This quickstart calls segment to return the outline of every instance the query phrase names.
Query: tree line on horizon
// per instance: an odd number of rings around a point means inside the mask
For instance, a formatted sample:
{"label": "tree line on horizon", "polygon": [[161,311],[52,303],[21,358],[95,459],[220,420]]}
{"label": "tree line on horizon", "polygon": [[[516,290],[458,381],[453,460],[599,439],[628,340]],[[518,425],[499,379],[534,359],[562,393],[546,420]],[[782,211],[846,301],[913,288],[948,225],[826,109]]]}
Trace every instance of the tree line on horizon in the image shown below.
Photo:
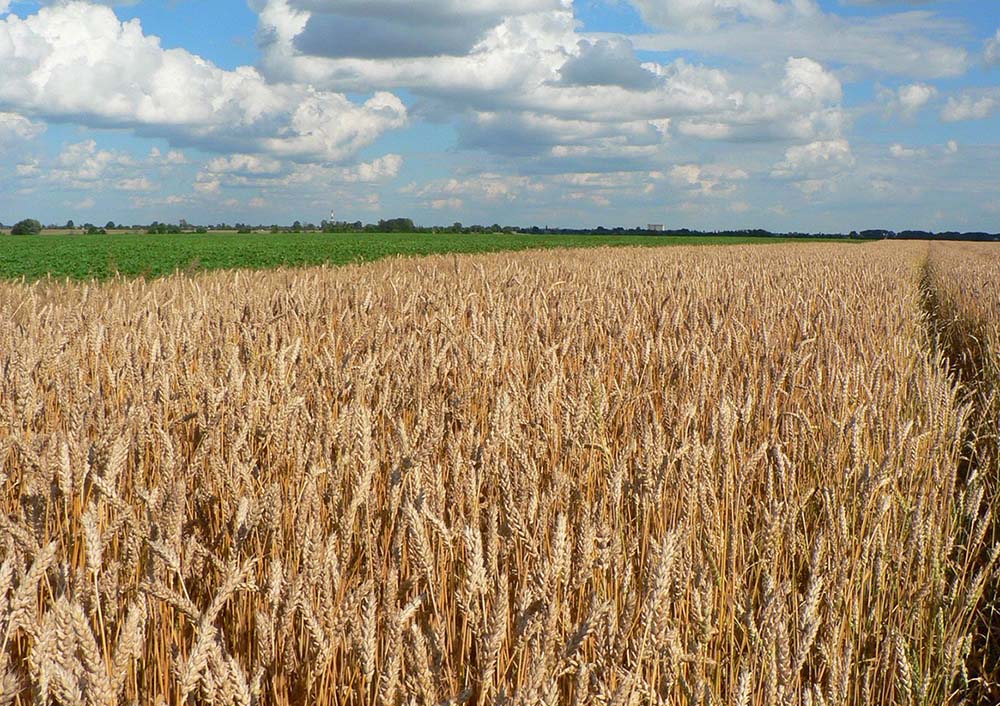
{"label": "tree line on horizon", "polygon": [[[1000,241],[1000,233],[976,232],[870,229],[846,233],[832,232],[775,232],[764,229],[697,230],[685,228],[663,230],[638,227],[629,228],[600,226],[593,228],[526,227],[494,225],[464,225],[458,221],[449,226],[417,226],[411,218],[391,218],[371,223],[322,220],[319,225],[296,220],[290,225],[253,225],[245,223],[205,225],[193,225],[182,219],[176,224],[154,221],[149,224],[134,224],[130,226],[109,221],[103,227],[88,223],[78,226],[71,219],[64,225],[44,225],[38,219],[24,219],[10,227],[10,235],[38,235],[44,230],[72,230],[91,235],[105,234],[113,230],[126,230],[161,235],[186,234],[206,234],[213,231],[236,232],[242,234],[267,232],[275,233],[394,233],[429,234],[496,234],[625,236],[688,237],[708,236],[854,239],[859,240],[928,240]],[[0,221],[0,230],[6,227]]]}

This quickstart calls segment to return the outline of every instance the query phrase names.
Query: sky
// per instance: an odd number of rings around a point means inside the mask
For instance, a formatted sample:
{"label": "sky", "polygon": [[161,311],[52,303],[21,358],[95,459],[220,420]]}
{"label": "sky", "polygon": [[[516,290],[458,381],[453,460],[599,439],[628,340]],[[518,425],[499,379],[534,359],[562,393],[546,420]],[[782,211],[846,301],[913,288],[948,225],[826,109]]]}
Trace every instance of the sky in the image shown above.
{"label": "sky", "polygon": [[764,228],[776,231],[844,232],[869,228],[1000,231],[1000,3],[996,0],[184,0],[76,1],[0,0],[0,223],[34,217],[46,223],[167,222],[264,224],[410,217],[420,224],[485,224],[630,227],[654,223],[695,229]]}

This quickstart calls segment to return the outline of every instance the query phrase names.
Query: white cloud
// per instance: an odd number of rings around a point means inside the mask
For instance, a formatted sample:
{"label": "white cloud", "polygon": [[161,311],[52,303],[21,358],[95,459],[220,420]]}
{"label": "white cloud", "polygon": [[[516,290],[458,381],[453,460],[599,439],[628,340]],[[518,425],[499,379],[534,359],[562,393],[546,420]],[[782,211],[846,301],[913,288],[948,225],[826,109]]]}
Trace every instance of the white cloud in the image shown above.
{"label": "white cloud", "polygon": [[879,98],[886,106],[888,114],[897,112],[907,118],[912,118],[936,96],[938,92],[934,86],[924,83],[914,83],[900,86],[897,90],[883,89],[879,91]]}
{"label": "white cloud", "polygon": [[561,200],[571,202],[576,202],[585,201],[597,207],[604,208],[611,205],[611,199],[607,196],[601,193],[592,193],[580,191],[566,192],[562,195]]}
{"label": "white cloud", "polygon": [[14,113],[0,112],[0,153],[7,148],[36,138],[45,131],[45,125],[33,122],[24,116]]}
{"label": "white cloud", "polygon": [[322,56],[352,58],[403,58],[465,55],[476,45],[485,33],[508,17],[570,8],[568,0],[450,0],[290,0],[288,6],[309,9],[309,17],[295,39],[296,46],[307,53]]}
{"label": "white cloud", "polygon": [[895,143],[889,146],[890,155],[898,159],[906,159],[923,156],[926,156],[926,150],[914,148],[909,148],[899,143]]}
{"label": "white cloud", "polygon": [[991,116],[1000,106],[1000,89],[996,89],[978,92],[967,92],[955,97],[950,97],[941,114],[941,119],[946,122],[954,122],[985,119]]}
{"label": "white cloud", "polygon": [[22,177],[36,177],[40,172],[40,162],[36,159],[32,159],[18,164],[15,169],[17,176]]}
{"label": "white cloud", "polygon": [[95,140],[91,139],[65,146],[56,159],[56,163],[46,172],[46,179],[76,188],[92,188],[102,182],[111,174],[118,174],[122,169],[135,167],[137,162],[128,154],[120,151],[100,149]]}
{"label": "white cloud", "polygon": [[121,180],[116,183],[116,188],[123,191],[142,192],[154,191],[156,188],[152,182],[147,178],[143,176],[127,178]]}
{"label": "white cloud", "polygon": [[221,187],[221,180],[210,175],[199,174],[193,186],[196,191],[202,194],[209,195],[220,193]]}
{"label": "white cloud", "polygon": [[704,196],[724,196],[729,195],[736,191],[738,187],[736,182],[743,181],[749,178],[748,173],[742,169],[721,165],[709,165],[685,164],[673,167],[669,173],[670,179],[675,185],[689,188]]}
{"label": "white cloud", "polygon": [[303,160],[339,160],[348,158],[386,132],[406,124],[405,106],[393,94],[379,93],[360,105],[341,94],[314,90],[301,85],[268,83],[253,67],[241,67],[228,72],[183,49],[163,49],[157,37],[145,35],[138,21],[120,22],[111,9],[83,2],[71,2],[41,9],[25,19],[10,14],[0,21],[0,65],[4,65],[4,78],[0,85],[0,102],[29,115],[70,120],[94,127],[128,127],[182,144],[195,144],[212,150],[262,152]]}
{"label": "white cloud", "polygon": [[[619,36],[594,41],[581,34],[568,0],[516,0],[469,3],[465,12],[488,18],[488,27],[465,52],[450,51],[432,56],[345,56],[341,48],[324,49],[315,37],[306,42],[299,40],[316,14],[351,14],[377,23],[382,21],[386,3],[268,0],[260,9],[261,36],[266,37],[263,64],[272,77],[313,83],[328,90],[405,89],[423,98],[422,111],[441,119],[459,117],[461,145],[513,156],[573,161],[580,167],[603,160],[612,169],[628,163],[644,168],[670,140],[670,125],[678,123],[682,135],[696,139],[786,139],[809,140],[838,135],[845,119],[839,105],[843,91],[839,78],[816,61],[800,55],[757,75],[758,90],[737,89],[729,72],[679,59],[666,64],[639,61],[630,43]],[[417,25],[440,12],[441,4],[423,0],[412,7]]]}
{"label": "white cloud", "polygon": [[1000,29],[998,29],[994,37],[993,37],[986,42],[984,53],[984,59],[987,64],[992,65],[1000,65]]}
{"label": "white cloud", "polygon": [[174,166],[184,165],[188,163],[187,158],[182,150],[169,150],[165,155],[158,148],[154,147],[150,150],[149,157],[149,161],[155,164]]}
{"label": "white cloud", "polygon": [[676,28],[692,31],[704,31],[716,28],[721,24],[744,20],[755,20],[774,21],[779,19],[791,10],[789,4],[770,0],[632,0],[632,4],[637,8],[645,21],[652,25],[667,28]]}
{"label": "white cloud", "polygon": [[683,118],[678,125],[678,132],[687,136],[708,140],[756,141],[760,139],[810,141],[840,137],[848,119],[840,105],[842,86],[839,79],[819,63],[804,57],[792,57],[785,62],[780,92],[755,92],[733,91],[728,95],[729,107],[703,117]]}
{"label": "white cloud", "polygon": [[317,164],[284,162],[254,155],[236,154],[229,157],[215,158],[206,163],[196,176],[193,188],[201,194],[219,194],[223,188],[250,188],[278,193],[294,188],[300,195],[306,193],[319,195],[332,187],[354,184],[374,184],[388,181],[398,176],[403,164],[403,158],[398,155],[391,154],[351,166],[332,166]]}
{"label": "white cloud", "polygon": [[725,140],[731,138],[734,133],[733,126],[721,121],[702,121],[689,119],[681,121],[678,126],[678,131],[682,134],[687,136],[705,140]]}
{"label": "white cloud", "polygon": [[945,146],[946,152],[950,154],[955,154],[959,151],[960,147],[959,143],[954,140],[949,140]]}
{"label": "white cloud", "polygon": [[221,174],[226,173],[253,175],[273,175],[281,173],[284,169],[282,162],[278,160],[257,155],[235,154],[228,157],[221,157],[213,159],[207,163],[206,170],[213,173]]}
{"label": "white cloud", "polygon": [[170,150],[163,159],[164,163],[168,165],[182,165],[187,164],[187,159],[184,153],[179,150]]}
{"label": "white cloud", "polygon": [[809,58],[790,58],[786,64],[786,74],[781,86],[791,97],[804,102],[827,103],[840,101],[842,97],[842,85],[835,75],[825,70],[821,64]]}
{"label": "white cloud", "polygon": [[435,210],[442,210],[457,211],[463,208],[464,204],[464,200],[457,198],[448,198],[446,199],[437,199],[430,201],[430,207]]}
{"label": "white cloud", "polygon": [[898,91],[900,104],[905,112],[910,113],[914,113],[928,103],[937,93],[936,89],[932,86],[917,83],[900,87],[899,92]]}
{"label": "white cloud", "polygon": [[578,43],[579,53],[569,58],[559,71],[563,82],[567,85],[594,86],[600,85],[619,86],[626,89],[647,90],[654,88],[657,82],[657,75],[639,61],[630,42],[622,38],[612,38],[593,42],[582,40]]}
{"label": "white cloud", "polygon": [[266,199],[259,197],[253,197],[248,201],[248,206],[255,209],[260,209],[264,208],[268,205]]}
{"label": "white cloud", "polygon": [[[756,13],[712,12],[701,17],[730,20],[702,22],[699,32],[674,24],[656,24],[660,31],[630,38],[638,49],[654,51],[694,51],[708,55],[731,57],[756,64],[782,61],[789,56],[809,56],[818,61],[843,65],[855,73],[931,78],[952,77],[964,74],[971,64],[968,51],[961,46],[966,28],[961,23],[924,10],[873,15],[869,17],[847,17],[822,11],[815,0],[793,0],[774,2],[761,3],[765,11]],[[690,0],[691,4],[714,9],[740,8],[741,0]],[[679,0],[631,0],[635,6],[654,8],[672,7]]]}
{"label": "white cloud", "polygon": [[473,198],[478,201],[497,202],[515,202],[524,194],[545,191],[545,185],[531,177],[513,176],[486,172],[457,179],[436,180],[423,184],[410,183],[399,190],[401,194],[429,200],[429,202],[463,198]]}
{"label": "white cloud", "polygon": [[785,159],[777,165],[773,171],[774,176],[793,176],[803,174],[814,174],[822,172],[837,171],[854,163],[854,157],[849,143],[845,138],[836,140],[818,141],[803,145],[792,146],[786,150]]}
{"label": "white cloud", "polygon": [[398,176],[404,161],[402,156],[391,154],[379,158],[371,162],[358,164],[350,173],[342,173],[342,180],[347,181],[355,181],[363,183],[370,183],[394,178]]}

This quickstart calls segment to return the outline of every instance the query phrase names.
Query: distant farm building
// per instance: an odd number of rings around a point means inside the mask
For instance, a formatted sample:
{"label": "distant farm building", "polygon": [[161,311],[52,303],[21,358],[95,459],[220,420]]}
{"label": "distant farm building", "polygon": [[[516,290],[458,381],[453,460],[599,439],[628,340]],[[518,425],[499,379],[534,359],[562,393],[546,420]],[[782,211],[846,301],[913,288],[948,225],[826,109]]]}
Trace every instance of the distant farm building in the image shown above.
{"label": "distant farm building", "polygon": [[650,224],[647,226],[647,230],[653,232],[663,232],[666,227],[662,224]]}

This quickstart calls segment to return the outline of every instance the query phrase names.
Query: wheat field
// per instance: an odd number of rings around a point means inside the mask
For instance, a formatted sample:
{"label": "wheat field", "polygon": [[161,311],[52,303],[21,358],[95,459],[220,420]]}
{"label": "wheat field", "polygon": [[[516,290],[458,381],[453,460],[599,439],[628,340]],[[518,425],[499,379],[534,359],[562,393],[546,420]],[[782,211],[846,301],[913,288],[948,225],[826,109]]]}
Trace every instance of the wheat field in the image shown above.
{"label": "wheat field", "polygon": [[0,706],[30,704],[541,704],[930,705],[973,701],[990,692],[990,625],[997,571],[996,454],[980,451],[990,412],[945,341],[946,312],[973,311],[996,332],[1000,298],[989,309],[967,285],[978,261],[958,246],[882,243],[862,246],[814,244],[651,250],[598,250],[394,260],[361,267],[211,274],[85,284],[0,284]]}

